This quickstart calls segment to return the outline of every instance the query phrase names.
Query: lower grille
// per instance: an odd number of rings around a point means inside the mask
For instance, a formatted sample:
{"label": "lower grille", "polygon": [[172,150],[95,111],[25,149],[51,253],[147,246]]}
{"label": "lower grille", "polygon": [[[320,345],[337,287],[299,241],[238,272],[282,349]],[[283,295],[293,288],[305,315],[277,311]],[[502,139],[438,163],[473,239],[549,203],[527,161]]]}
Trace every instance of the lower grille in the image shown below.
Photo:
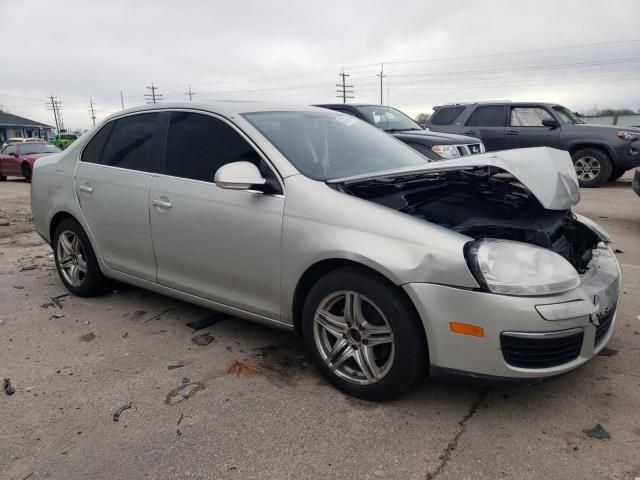
{"label": "lower grille", "polygon": [[581,351],[584,333],[583,329],[572,329],[567,331],[549,332],[543,334],[531,333],[506,332],[501,334],[501,347],[504,359],[510,365],[521,368],[538,369],[553,367],[567,363],[577,358]]}
{"label": "lower grille", "polygon": [[601,318],[599,319],[599,323],[596,327],[594,346],[598,346],[604,338],[608,332],[611,326],[613,319],[615,311],[615,306],[611,311]]}

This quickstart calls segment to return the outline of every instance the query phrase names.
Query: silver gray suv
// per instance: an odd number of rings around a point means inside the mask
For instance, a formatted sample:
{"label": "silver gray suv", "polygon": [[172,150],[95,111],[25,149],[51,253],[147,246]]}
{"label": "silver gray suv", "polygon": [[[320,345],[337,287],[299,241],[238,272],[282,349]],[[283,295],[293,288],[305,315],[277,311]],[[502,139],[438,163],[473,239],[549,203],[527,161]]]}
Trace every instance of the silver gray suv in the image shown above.
{"label": "silver gray suv", "polygon": [[[511,151],[432,163],[395,138],[354,117],[319,108],[247,103],[222,102],[210,105],[178,104],[153,105],[124,111],[111,116],[64,151],[36,161],[32,181],[32,207],[36,231],[52,246],[60,279],[73,294],[88,297],[106,291],[111,278],[246,319],[302,333],[307,349],[323,374],[341,390],[366,398],[386,398],[405,390],[429,367],[431,373],[529,381],[570,371],[592,358],[611,337],[620,287],[620,270],[606,234],[597,224],[570,211],[579,198],[575,173],[567,152],[542,148]],[[506,171],[517,179],[511,182],[495,175]]]}

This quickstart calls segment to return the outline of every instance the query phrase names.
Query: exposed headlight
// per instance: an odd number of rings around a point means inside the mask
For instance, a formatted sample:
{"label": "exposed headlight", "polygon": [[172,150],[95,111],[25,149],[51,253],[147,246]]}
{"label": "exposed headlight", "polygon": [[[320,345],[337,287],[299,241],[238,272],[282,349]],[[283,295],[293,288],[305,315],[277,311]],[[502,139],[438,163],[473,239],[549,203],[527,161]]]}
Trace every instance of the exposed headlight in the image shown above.
{"label": "exposed headlight", "polygon": [[601,226],[592,220],[579,214],[574,214],[578,222],[582,223],[585,226],[595,233],[598,238],[602,241],[608,244],[612,242],[610,236],[606,230]]}
{"label": "exposed headlight", "polygon": [[480,284],[493,293],[520,296],[532,296],[562,293],[580,286],[580,279],[576,270],[566,259],[550,250],[524,243],[506,240],[492,239],[487,239],[470,243],[466,253],[469,264]]}
{"label": "exposed headlight", "polygon": [[454,145],[434,145],[431,149],[433,152],[446,159],[452,159],[460,157],[460,153]]}
{"label": "exposed headlight", "polygon": [[618,130],[616,133],[617,136],[623,140],[632,141],[636,140],[640,138],[640,134],[636,132],[627,131],[623,130]]}

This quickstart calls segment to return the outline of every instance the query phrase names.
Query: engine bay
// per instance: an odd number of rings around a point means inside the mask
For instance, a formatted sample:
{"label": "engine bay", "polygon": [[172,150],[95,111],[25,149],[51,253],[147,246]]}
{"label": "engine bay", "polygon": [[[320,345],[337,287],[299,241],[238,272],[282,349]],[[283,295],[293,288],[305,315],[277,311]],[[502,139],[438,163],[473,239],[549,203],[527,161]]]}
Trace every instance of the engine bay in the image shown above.
{"label": "engine bay", "polygon": [[509,176],[494,168],[493,167],[466,169],[408,175],[404,177],[384,177],[335,186],[343,192],[383,205],[463,234],[475,239],[484,238],[506,239],[528,243],[552,250],[567,259],[579,273],[584,273],[600,238],[588,228],[579,222],[570,210],[549,210],[544,208],[532,193]]}

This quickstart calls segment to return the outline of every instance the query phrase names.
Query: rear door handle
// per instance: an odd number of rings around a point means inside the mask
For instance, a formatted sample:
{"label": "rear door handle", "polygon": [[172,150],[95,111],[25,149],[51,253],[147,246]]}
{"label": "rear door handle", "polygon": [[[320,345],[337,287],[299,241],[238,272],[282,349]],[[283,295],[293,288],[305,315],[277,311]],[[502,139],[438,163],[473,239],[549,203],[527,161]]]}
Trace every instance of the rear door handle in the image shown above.
{"label": "rear door handle", "polygon": [[464,131],[463,134],[468,135],[476,135],[478,132],[474,130],[466,130],[468,131]]}
{"label": "rear door handle", "polygon": [[88,193],[92,193],[93,192],[93,188],[88,184],[83,184],[85,185],[80,185],[79,188],[80,191]]}
{"label": "rear door handle", "polygon": [[160,208],[164,208],[168,209],[172,207],[172,203],[170,201],[166,201],[159,199],[154,199],[151,201],[152,205],[153,205]]}
{"label": "rear door handle", "polygon": [[519,135],[519,131],[511,130],[507,130],[506,133],[506,135]]}

